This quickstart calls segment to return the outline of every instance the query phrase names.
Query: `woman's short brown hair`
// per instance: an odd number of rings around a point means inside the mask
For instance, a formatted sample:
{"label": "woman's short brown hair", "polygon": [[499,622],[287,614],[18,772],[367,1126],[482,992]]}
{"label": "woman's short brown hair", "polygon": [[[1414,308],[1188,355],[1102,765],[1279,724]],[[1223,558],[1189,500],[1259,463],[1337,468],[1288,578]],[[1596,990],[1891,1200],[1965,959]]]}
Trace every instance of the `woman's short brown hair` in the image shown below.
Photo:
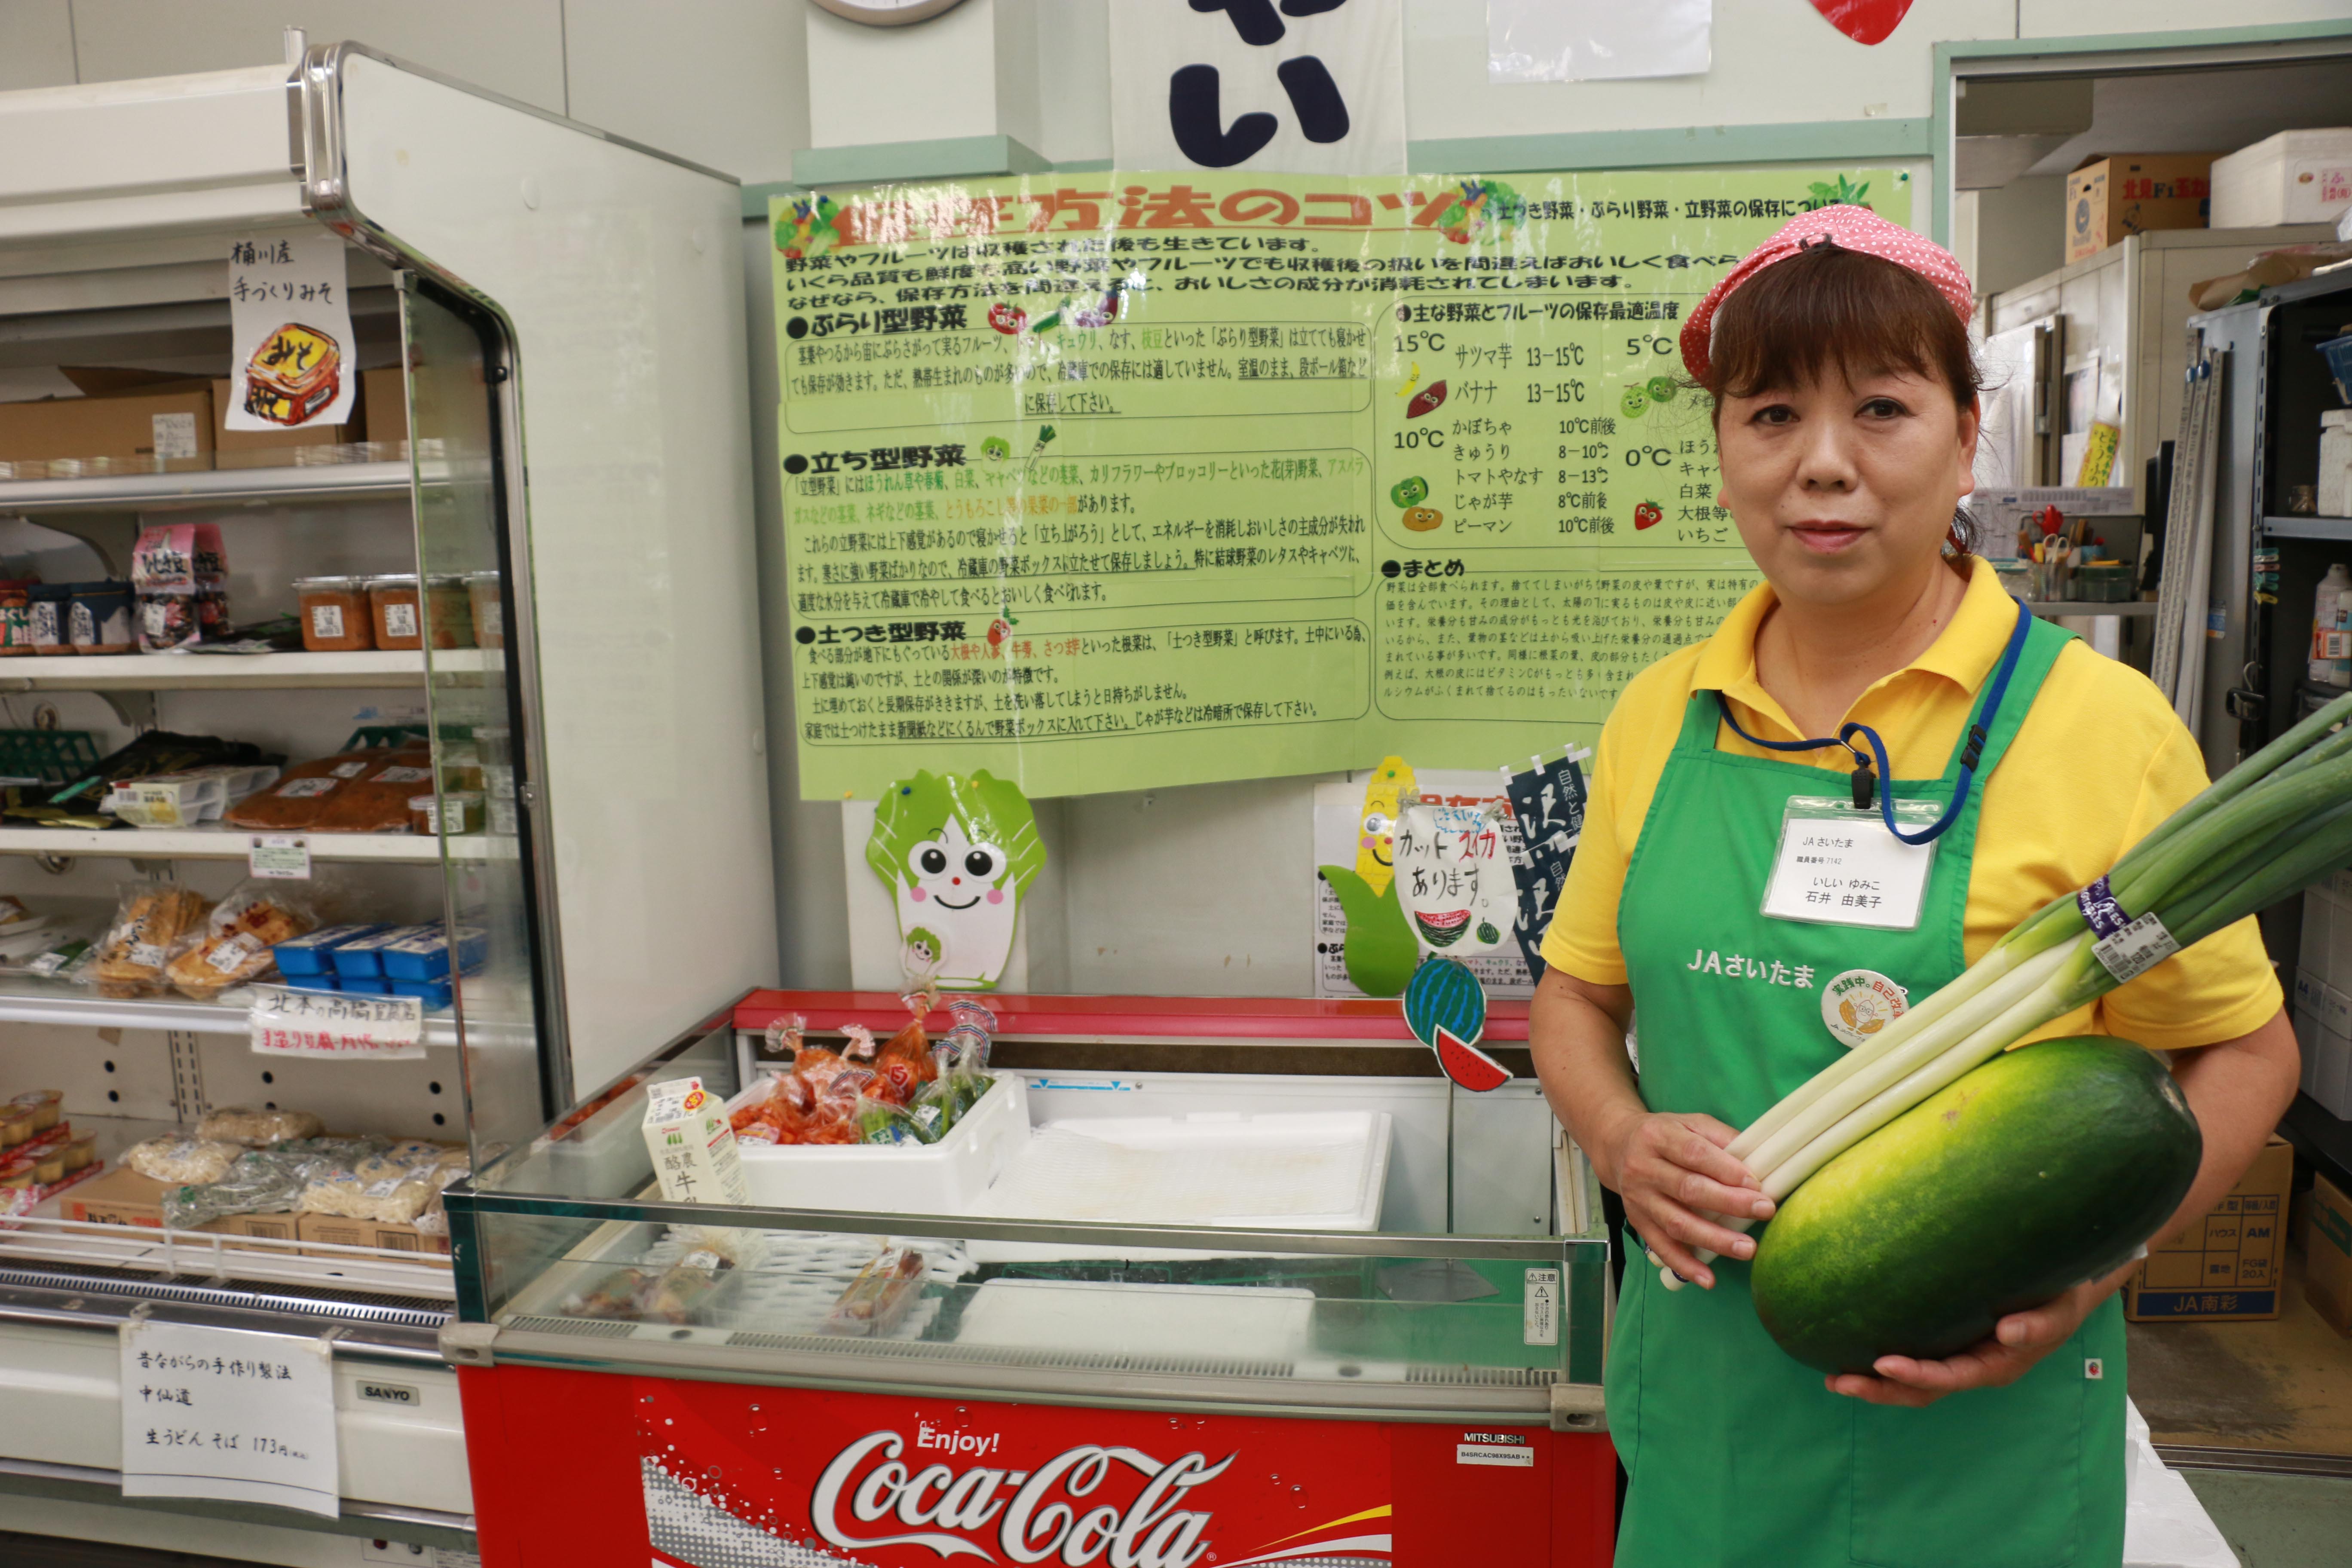
{"label": "woman's short brown hair", "polygon": [[1708,372],[1700,384],[1713,397],[1747,396],[1814,383],[1833,367],[1850,379],[1899,369],[1945,382],[1960,409],[1969,408],[1983,385],[1964,323],[1932,283],[1897,263],[1825,243],[1765,268],[1730,293],[1717,311]]}

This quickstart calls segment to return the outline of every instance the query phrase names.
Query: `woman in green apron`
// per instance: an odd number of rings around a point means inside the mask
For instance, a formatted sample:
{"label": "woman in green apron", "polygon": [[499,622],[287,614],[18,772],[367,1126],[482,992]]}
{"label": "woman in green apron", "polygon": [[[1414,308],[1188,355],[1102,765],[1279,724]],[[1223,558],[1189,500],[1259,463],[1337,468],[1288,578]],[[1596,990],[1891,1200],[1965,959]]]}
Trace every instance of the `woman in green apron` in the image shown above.
{"label": "woman in green apron", "polygon": [[[1636,1251],[1618,1300],[1607,1373],[1607,1415],[1629,1479],[1616,1561],[1624,1565],[1924,1568],[2107,1568],[2122,1560],[2126,1340],[2116,1292],[2128,1269],[2003,1320],[1983,1343],[1943,1362],[1884,1357],[1871,1373],[1824,1377],[1784,1354],[1761,1329],[1747,1289],[1755,1241],[1721,1222],[1770,1216],[1758,1183],[1726,1148],[1737,1131],[1888,1017],[1946,984],[2034,908],[2088,883],[2207,781],[2194,743],[2145,679],[2025,614],[1969,548],[1954,507],[1972,487],[1979,384],[1968,345],[1969,283],[1948,253],[1858,207],[1831,207],[1796,220],[1717,286],[1685,323],[1681,348],[1694,380],[1712,396],[1725,506],[1765,578],[1709,639],[1653,665],[1622,692],[1601,737],[1583,835],[1546,943],[1530,1040],[1549,1101],[1623,1205],[1635,1245],[1696,1288],[1668,1289]],[[2294,1094],[2298,1057],[2251,920],[2167,961],[2043,1034],[2105,1032],[2168,1052],[2204,1135],[2204,1163],[2178,1221],[2200,1215],[2236,1182]],[[1934,846],[1927,874],[1849,907],[1766,910],[1766,889],[1807,801],[1884,792],[1904,804],[1903,837]],[[1886,753],[1828,739],[1864,723]]]}

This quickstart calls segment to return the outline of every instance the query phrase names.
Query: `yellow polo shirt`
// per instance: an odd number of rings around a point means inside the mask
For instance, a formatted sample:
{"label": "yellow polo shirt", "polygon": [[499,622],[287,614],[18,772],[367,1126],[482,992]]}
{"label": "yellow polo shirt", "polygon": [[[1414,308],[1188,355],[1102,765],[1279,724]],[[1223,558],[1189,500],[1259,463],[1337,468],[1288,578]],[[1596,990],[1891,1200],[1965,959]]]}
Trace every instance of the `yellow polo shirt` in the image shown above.
{"label": "yellow polo shirt", "polygon": [[[2123,853],[2209,783],[2196,742],[2146,677],[2074,641],[2059,654],[2006,754],[1989,777],[1979,776],[1980,816],[1965,912],[1964,954],[1970,963],[2032,911],[2109,871]],[[1606,722],[1597,752],[1584,829],[1541,950],[1546,961],[1591,984],[1623,984],[1628,973],[1618,942],[1620,900],[1628,867],[1693,691],[1722,690],[1748,731],[1768,740],[1803,739],[1757,679],[1754,638],[1775,596],[1765,584],[1737,605],[1712,637],[1662,658],[1631,681]],[[2212,935],[2032,1037],[2098,1031],[2165,1050],[2200,1046],[2250,1034],[2280,1009],[2283,996],[2252,918]],[[1878,731],[1898,779],[1940,776],[2014,626],[2015,607],[1987,562],[1977,561],[1956,616],[1917,660],[1872,684],[1844,716]],[[1843,776],[1853,765],[1843,747],[1806,753],[1769,753],[1718,725],[1718,746],[1729,752],[1811,763]]]}

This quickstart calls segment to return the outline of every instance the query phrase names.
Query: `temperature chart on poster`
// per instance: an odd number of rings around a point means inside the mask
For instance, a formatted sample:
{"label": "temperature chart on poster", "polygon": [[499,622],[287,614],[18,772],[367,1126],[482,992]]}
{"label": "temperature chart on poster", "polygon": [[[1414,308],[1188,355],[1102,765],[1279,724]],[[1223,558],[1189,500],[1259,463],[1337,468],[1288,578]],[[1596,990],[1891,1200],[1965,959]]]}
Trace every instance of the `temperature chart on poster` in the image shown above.
{"label": "temperature chart on poster", "polygon": [[1626,679],[1664,653],[1706,636],[1756,578],[1719,500],[1707,400],[1685,385],[1676,340],[1687,312],[1745,251],[1806,210],[1844,200],[1908,221],[1907,174],[1848,169],[1360,179],[1249,174],[1067,174],[776,199],[771,205],[797,747],[805,795],[871,795],[914,765],[992,771],[1041,795],[1343,769],[1391,752],[1464,768],[1591,738]]}

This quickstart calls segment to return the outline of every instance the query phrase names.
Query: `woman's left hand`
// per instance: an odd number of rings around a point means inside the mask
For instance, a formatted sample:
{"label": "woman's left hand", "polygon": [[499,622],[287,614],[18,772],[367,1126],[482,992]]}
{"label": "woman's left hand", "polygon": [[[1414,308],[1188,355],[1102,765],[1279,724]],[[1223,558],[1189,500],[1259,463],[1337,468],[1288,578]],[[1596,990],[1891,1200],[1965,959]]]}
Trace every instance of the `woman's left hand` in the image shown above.
{"label": "woman's left hand", "polygon": [[1940,1360],[1923,1360],[1895,1355],[1881,1357],[1874,1364],[1874,1374],[1840,1373],[1826,1378],[1828,1390],[1877,1405],[1923,1407],[1947,1395],[1978,1388],[2004,1386],[2018,1380],[2043,1357],[2064,1343],[2090,1313],[2116,1288],[2116,1279],[2082,1282],[2042,1306],[2006,1316],[1996,1324],[1994,1334],[1958,1354]]}

